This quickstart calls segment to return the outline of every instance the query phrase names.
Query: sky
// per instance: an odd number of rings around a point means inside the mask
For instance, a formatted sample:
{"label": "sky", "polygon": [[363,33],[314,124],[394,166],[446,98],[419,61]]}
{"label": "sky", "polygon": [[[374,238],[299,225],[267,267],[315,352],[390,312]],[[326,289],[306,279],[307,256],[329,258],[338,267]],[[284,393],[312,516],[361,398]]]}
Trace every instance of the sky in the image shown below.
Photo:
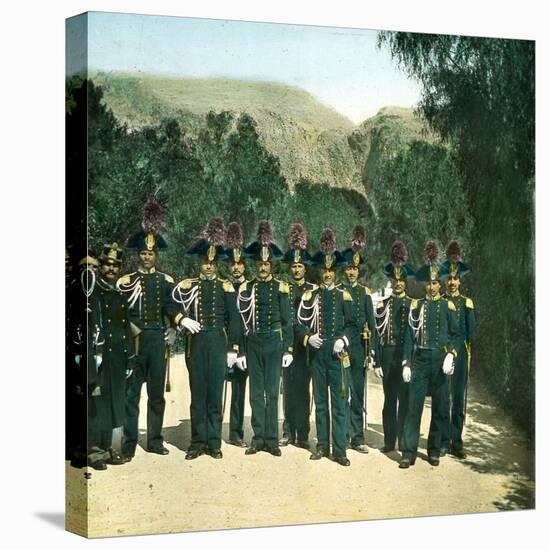
{"label": "sky", "polygon": [[[216,77],[276,82],[299,87],[308,91],[323,103],[333,108],[356,123],[374,115],[384,106],[414,106],[420,99],[419,85],[400,71],[385,48],[376,48],[376,30],[367,30],[204,19],[105,13],[89,13],[88,28],[88,62],[90,70],[143,72],[153,74],[208,78]],[[79,69],[85,58],[85,52],[68,52],[67,69],[69,75]]]}

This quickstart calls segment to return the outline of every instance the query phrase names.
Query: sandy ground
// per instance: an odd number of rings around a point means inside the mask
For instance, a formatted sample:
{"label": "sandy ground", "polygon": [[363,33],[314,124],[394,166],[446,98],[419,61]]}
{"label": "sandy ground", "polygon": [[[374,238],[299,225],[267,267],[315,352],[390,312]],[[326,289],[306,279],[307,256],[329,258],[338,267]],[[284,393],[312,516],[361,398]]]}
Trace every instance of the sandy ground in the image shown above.
{"label": "sandy ground", "polygon": [[[172,361],[172,390],[167,396],[164,436],[170,454],[166,457],[147,453],[139,446],[133,462],[120,466],[110,466],[105,472],[67,467],[67,529],[92,537],[296,524],[526,509],[534,507],[534,453],[518,429],[492,404],[485,391],[473,382],[470,390],[465,439],[469,456],[464,462],[447,455],[437,469],[426,462],[425,444],[430,416],[429,401],[423,416],[420,454],[415,466],[407,470],[398,469],[399,453],[383,454],[378,450],[383,444],[381,418],[383,399],[382,386],[373,374],[369,372],[367,445],[372,449],[366,456],[349,450],[351,466],[346,468],[326,459],[311,463],[308,451],[291,446],[283,448],[281,459],[265,453],[245,457],[244,450],[224,444],[222,461],[205,456],[186,462],[184,451],[190,443],[189,390],[187,373],[182,355]],[[140,427],[145,428],[146,393],[142,398]],[[223,435],[227,439],[230,392],[229,388]],[[246,440],[251,438],[250,411],[247,405]],[[314,444],[314,421],[310,441]],[[85,472],[91,472],[91,477],[86,481]]]}

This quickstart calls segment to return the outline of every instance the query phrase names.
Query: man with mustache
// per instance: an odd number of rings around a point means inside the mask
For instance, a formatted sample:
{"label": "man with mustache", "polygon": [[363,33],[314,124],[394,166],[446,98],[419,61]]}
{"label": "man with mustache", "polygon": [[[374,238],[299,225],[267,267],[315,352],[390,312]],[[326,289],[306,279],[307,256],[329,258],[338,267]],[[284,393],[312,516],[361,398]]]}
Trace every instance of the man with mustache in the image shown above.
{"label": "man with mustache", "polygon": [[288,284],[273,278],[272,271],[272,262],[282,259],[283,253],[273,240],[273,234],[270,222],[260,221],[257,241],[252,242],[245,250],[245,256],[256,261],[257,277],[249,282],[244,282],[239,289],[238,301],[245,333],[245,355],[238,360],[241,367],[247,366],[250,378],[250,402],[252,410],[252,420],[253,436],[251,445],[244,454],[251,455],[263,450],[275,456],[281,456],[278,434],[278,405],[281,368],[289,367],[293,359],[293,326]]}

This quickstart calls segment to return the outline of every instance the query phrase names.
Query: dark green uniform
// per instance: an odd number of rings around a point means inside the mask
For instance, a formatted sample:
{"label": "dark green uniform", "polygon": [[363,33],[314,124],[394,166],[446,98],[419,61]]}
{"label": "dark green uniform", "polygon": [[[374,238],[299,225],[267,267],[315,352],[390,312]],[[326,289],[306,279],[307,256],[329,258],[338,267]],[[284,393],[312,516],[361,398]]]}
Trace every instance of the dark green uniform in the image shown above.
{"label": "dark green uniform", "polygon": [[451,343],[455,336],[455,307],[453,303],[443,298],[433,299],[426,298],[419,300],[413,300],[411,306],[410,321],[406,330],[404,342],[404,358],[411,366],[411,374],[408,411],[404,425],[404,441],[400,443],[404,458],[415,460],[419,441],[420,425],[426,393],[430,386],[432,394],[432,418],[428,441],[427,450],[430,457],[435,458],[440,457],[441,441],[445,412],[448,405],[448,376],[443,373],[442,366],[446,353],[452,351]]}
{"label": "dark green uniform", "polygon": [[289,367],[283,369],[284,409],[283,436],[288,438],[290,443],[299,442],[306,443],[309,437],[310,425],[309,419],[310,413],[310,388],[311,374],[310,370],[308,348],[303,345],[303,339],[300,335],[296,317],[298,308],[305,291],[314,289],[315,285],[302,279],[299,283],[296,281],[290,284],[290,299],[293,310],[294,328],[293,361]]}
{"label": "dark green uniform", "polygon": [[367,385],[366,371],[368,356],[376,359],[379,347],[374,314],[373,303],[370,290],[365,286],[359,283],[352,284],[346,283],[342,286],[349,292],[352,298],[352,308],[353,322],[345,332],[349,340],[350,370],[350,400],[347,401],[346,411],[347,438],[352,448],[364,444],[365,413],[367,409],[367,401],[365,392]]}
{"label": "dark green uniform", "polygon": [[278,449],[278,404],[282,356],[285,352],[292,353],[293,335],[292,311],[289,296],[289,285],[270,276],[264,281],[257,279],[241,284],[239,291],[239,308],[242,314],[245,330],[245,350],[250,380],[250,403],[252,411],[251,420],[253,431],[252,447],[258,450]]}
{"label": "dark green uniform", "polygon": [[[242,442],[244,438],[244,419],[245,399],[246,385],[248,377],[248,371],[233,366],[230,370],[229,377],[231,384],[230,423],[229,421],[229,441],[238,444]],[[244,276],[239,280],[230,280],[236,293],[241,285],[245,280]],[[239,349],[244,349],[243,331],[240,331]]]}
{"label": "dark green uniform", "polygon": [[177,323],[183,316],[192,318],[201,324],[201,331],[195,334],[187,333],[186,356],[190,382],[191,396],[190,414],[191,418],[191,441],[190,450],[202,451],[209,450],[217,450],[221,448],[223,389],[227,367],[227,351],[239,351],[240,321],[236,301],[236,293],[231,282],[215,277],[209,280],[202,275],[198,278],[182,280],[174,290],[174,299],[184,305],[184,313],[179,313],[176,319]]}
{"label": "dark green uniform", "polygon": [[394,449],[398,438],[401,447],[401,438],[408,405],[408,394],[409,384],[404,383],[402,377],[402,366],[404,347],[404,340],[408,325],[409,314],[412,300],[403,293],[401,296],[392,295],[384,301],[377,310],[380,343],[381,347],[380,360],[383,376],[384,402],[382,414],[383,421],[384,443],[386,450]]}
{"label": "dark green uniform", "polygon": [[463,446],[462,434],[465,416],[465,391],[468,375],[468,366],[471,340],[474,334],[476,319],[473,301],[460,294],[456,296],[447,296],[447,299],[452,301],[456,309],[456,336],[450,340],[451,346],[458,352],[454,364],[454,372],[449,381],[451,406],[449,418],[445,419],[443,426],[441,448],[461,450]]}
{"label": "dark green uniform", "polygon": [[180,308],[171,297],[174,280],[168,275],[153,269],[148,273],[137,271],[119,278],[117,288],[124,293],[128,300],[129,318],[142,332],[139,336],[139,349],[140,361],[128,382],[124,452],[130,456],[134,455],[138,437],[139,403],[142,385],[146,381],[148,394],[147,415],[147,448],[152,451],[162,446],[163,440],[161,432],[165,407],[164,392],[165,388],[167,360],[165,338],[166,321],[172,321]]}
{"label": "dark green uniform", "polygon": [[[330,452],[331,431],[334,457],[339,458],[345,457],[347,444],[346,431],[346,417],[345,406],[348,395],[348,378],[341,360],[333,351],[335,340],[342,339],[348,344],[345,334],[353,325],[352,297],[346,290],[335,287],[327,288],[322,285],[318,288],[315,284],[315,288],[304,293],[298,312],[299,334],[303,341],[303,345],[307,346],[309,336],[318,332],[323,341],[322,346],[318,349],[309,348],[313,385],[317,438],[317,450],[328,456]],[[328,400],[328,392],[330,392],[331,412]]]}

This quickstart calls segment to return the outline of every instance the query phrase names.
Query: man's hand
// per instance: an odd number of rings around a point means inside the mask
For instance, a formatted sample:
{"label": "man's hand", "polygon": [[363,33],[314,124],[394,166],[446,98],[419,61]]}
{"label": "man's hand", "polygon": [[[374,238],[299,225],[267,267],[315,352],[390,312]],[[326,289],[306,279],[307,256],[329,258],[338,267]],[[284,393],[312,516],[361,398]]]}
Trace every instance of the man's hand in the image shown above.
{"label": "man's hand", "polygon": [[201,330],[201,326],[200,323],[188,317],[184,317],[180,322],[180,326],[184,327],[185,328],[192,334],[196,334],[197,333]]}
{"label": "man's hand", "polygon": [[403,380],[405,383],[409,383],[411,379],[411,370],[410,366],[407,365],[403,367],[402,376]]}
{"label": "man's hand", "polygon": [[96,356],[95,354],[96,370],[99,370],[100,366],[102,362],[102,354],[97,354]]}
{"label": "man's hand", "polygon": [[345,344],[345,343],[342,339],[338,339],[334,342],[333,351],[336,354],[340,353],[344,350]]}
{"label": "man's hand", "polygon": [[128,379],[131,377],[134,371],[135,370],[127,368],[125,372],[125,378]]}
{"label": "man's hand", "polygon": [[377,367],[375,368],[374,369],[374,374],[375,374],[377,378],[382,379],[383,377],[383,372],[381,367]]}
{"label": "man's hand", "polygon": [[285,368],[289,367],[290,365],[293,361],[293,355],[289,353],[284,353],[282,359],[282,367]]}
{"label": "man's hand", "polygon": [[165,341],[168,346],[173,346],[175,342],[177,334],[176,330],[172,327],[168,327],[165,332]]}
{"label": "man's hand", "polygon": [[308,342],[308,344],[312,347],[316,349],[318,349],[322,346],[323,342],[318,333],[316,333],[309,337]]}
{"label": "man's hand", "polygon": [[447,375],[452,375],[454,371],[454,355],[451,353],[447,353],[444,359],[442,367],[443,373]]}
{"label": "man's hand", "polygon": [[236,367],[243,371],[247,370],[247,365],[246,356],[241,356],[236,358]]}
{"label": "man's hand", "polygon": [[81,358],[83,356],[79,355],[75,355],[75,362],[78,367],[80,366]]}
{"label": "man's hand", "polygon": [[238,358],[237,352],[233,351],[229,351],[227,354],[227,368],[230,369],[237,362]]}

